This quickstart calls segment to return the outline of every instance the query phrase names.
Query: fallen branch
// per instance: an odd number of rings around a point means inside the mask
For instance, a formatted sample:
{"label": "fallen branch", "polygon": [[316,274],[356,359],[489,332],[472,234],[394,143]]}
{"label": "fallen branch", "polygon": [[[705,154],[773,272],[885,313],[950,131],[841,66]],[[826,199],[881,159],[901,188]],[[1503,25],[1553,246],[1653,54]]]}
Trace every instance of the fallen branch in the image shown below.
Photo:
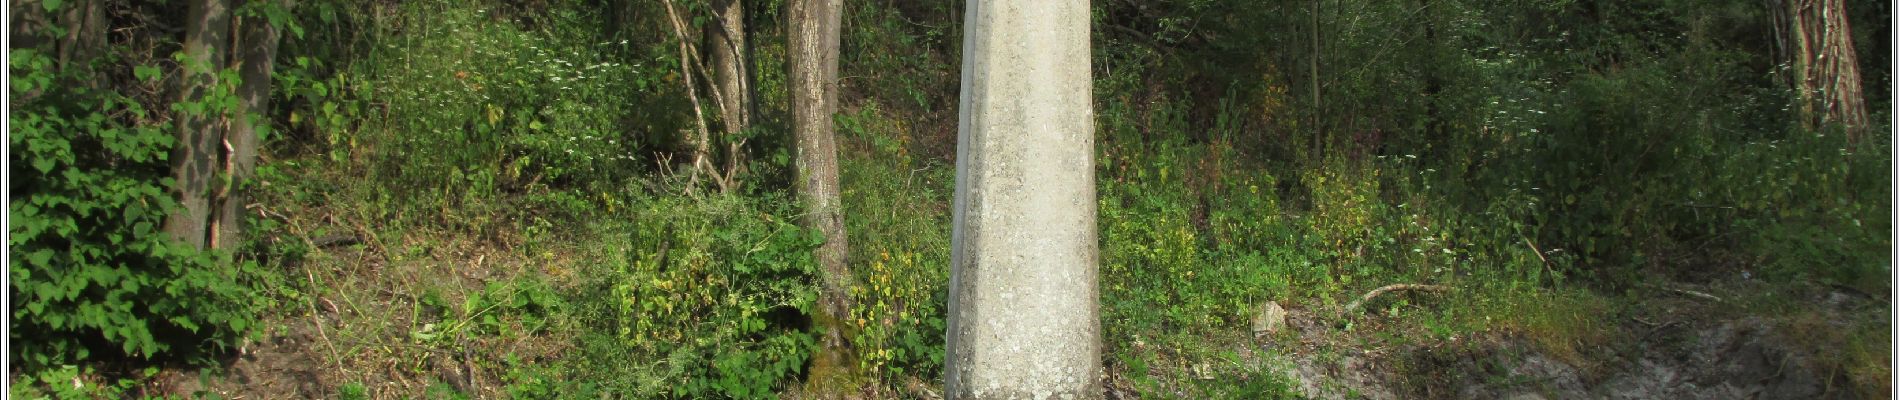
{"label": "fallen branch", "polygon": [[1392,284],[1372,290],[1345,306],[1342,310],[1342,316],[1355,314],[1367,303],[1378,296],[1389,292],[1402,291],[1415,291],[1438,292],[1450,291],[1451,287],[1439,285],[1421,284]]}
{"label": "fallen branch", "polygon": [[1667,290],[1677,293],[1713,301],[1720,303],[1725,301],[1722,298],[1703,292],[1685,289],[1671,288],[1667,288]]}

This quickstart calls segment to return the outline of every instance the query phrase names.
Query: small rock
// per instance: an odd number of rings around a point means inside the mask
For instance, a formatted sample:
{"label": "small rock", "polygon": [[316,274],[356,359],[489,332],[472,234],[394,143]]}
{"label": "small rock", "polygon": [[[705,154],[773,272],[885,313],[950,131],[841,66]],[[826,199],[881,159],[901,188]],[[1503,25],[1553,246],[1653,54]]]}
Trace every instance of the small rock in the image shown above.
{"label": "small rock", "polygon": [[1828,305],[1837,308],[1843,308],[1849,304],[1853,299],[1850,295],[1839,291],[1830,291],[1824,301]]}
{"label": "small rock", "polygon": [[1256,337],[1274,333],[1285,327],[1286,323],[1286,311],[1277,302],[1269,301],[1261,306],[1260,310],[1252,320],[1251,325],[1252,330]]}

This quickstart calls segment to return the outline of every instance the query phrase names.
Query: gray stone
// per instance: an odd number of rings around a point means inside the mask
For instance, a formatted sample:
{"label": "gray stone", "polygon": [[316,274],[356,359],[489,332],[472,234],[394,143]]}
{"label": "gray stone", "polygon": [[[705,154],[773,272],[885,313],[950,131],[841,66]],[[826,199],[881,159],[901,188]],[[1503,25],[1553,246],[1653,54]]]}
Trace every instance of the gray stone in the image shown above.
{"label": "gray stone", "polygon": [[1251,321],[1251,328],[1256,337],[1268,335],[1275,333],[1285,327],[1287,311],[1276,302],[1269,301],[1262,305]]}

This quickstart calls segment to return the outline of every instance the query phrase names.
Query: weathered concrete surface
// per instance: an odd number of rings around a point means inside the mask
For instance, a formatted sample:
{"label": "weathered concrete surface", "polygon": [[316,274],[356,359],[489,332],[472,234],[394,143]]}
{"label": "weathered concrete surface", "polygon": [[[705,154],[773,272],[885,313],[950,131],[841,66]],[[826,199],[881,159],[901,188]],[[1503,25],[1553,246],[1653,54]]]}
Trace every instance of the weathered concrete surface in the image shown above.
{"label": "weathered concrete surface", "polygon": [[1094,186],[1088,1],[1079,0],[996,1],[978,0],[969,2],[966,19],[959,132],[945,387],[948,399],[1027,398],[1097,398],[1102,397],[1097,278],[1096,201]]}

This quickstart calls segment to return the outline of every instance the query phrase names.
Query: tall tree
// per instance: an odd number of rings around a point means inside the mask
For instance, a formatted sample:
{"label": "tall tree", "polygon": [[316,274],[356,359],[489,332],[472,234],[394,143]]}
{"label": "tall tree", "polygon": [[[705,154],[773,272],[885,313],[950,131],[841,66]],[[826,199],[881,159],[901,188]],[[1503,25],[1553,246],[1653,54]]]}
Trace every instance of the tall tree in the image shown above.
{"label": "tall tree", "polygon": [[1320,24],[1321,5],[1319,0],[1312,0],[1312,6],[1310,23],[1312,39],[1312,54],[1310,60],[1310,80],[1311,88],[1314,138],[1312,152],[1312,156],[1316,159],[1324,159],[1323,153],[1326,140],[1323,120],[1325,112],[1322,107],[1321,76],[1322,40]]}
{"label": "tall tree", "polygon": [[841,207],[838,156],[833,117],[837,104],[838,66],[841,36],[842,0],[792,0],[789,5],[789,73],[794,134],[796,138],[797,195],[807,208],[804,224],[821,232],[825,240],[816,253],[822,269],[819,320],[828,322],[823,340],[824,350],[811,381],[831,390],[848,389],[847,377],[851,359],[842,321],[849,316],[850,304],[848,293],[850,274],[846,261],[848,246]]}
{"label": "tall tree", "polygon": [[967,5],[962,69],[949,307],[946,336],[945,397],[956,399],[1013,398],[1098,398],[1102,397],[1095,191],[1089,1],[1085,0],[972,0]]}
{"label": "tall tree", "polygon": [[[239,110],[231,124],[226,140],[230,147],[226,172],[233,183],[244,182],[253,177],[256,164],[260,130],[268,129],[268,116],[274,58],[280,41],[282,27],[271,22],[268,13],[284,13],[290,6],[289,0],[263,0],[256,3],[256,12],[238,19],[239,33],[235,62],[241,81],[236,89],[239,100]],[[216,239],[210,244],[217,248],[232,249],[242,242],[241,217],[246,200],[242,192],[229,187],[219,199],[220,212],[214,223]]]}
{"label": "tall tree", "polygon": [[1804,127],[1815,128],[1826,124],[1839,123],[1845,128],[1850,142],[1858,142],[1869,122],[1862,88],[1857,55],[1853,44],[1844,0],[1779,0],[1785,8],[1785,16],[1790,26],[1788,34],[1791,47],[1788,52],[1794,67],[1794,87],[1798,94],[1798,106]]}
{"label": "tall tree", "polygon": [[174,239],[198,249],[206,248],[209,233],[207,229],[212,217],[211,194],[221,152],[222,122],[221,112],[206,104],[218,84],[217,71],[225,65],[225,53],[229,46],[230,16],[230,0],[193,0],[189,5],[184,47],[185,61],[180,102],[206,105],[199,109],[182,112],[176,118],[178,122],[177,141],[171,156],[174,178],[174,189],[183,207],[168,217],[165,229]]}
{"label": "tall tree", "polygon": [[711,2],[714,19],[706,27],[711,49],[710,60],[714,74],[712,85],[719,105],[727,150],[725,165],[722,169],[720,179],[728,183],[721,188],[729,190],[733,188],[739,168],[743,163],[742,150],[745,141],[743,131],[751,127],[753,99],[749,74],[752,63],[746,51],[748,45],[746,31],[744,4],[743,0],[715,0]]}

